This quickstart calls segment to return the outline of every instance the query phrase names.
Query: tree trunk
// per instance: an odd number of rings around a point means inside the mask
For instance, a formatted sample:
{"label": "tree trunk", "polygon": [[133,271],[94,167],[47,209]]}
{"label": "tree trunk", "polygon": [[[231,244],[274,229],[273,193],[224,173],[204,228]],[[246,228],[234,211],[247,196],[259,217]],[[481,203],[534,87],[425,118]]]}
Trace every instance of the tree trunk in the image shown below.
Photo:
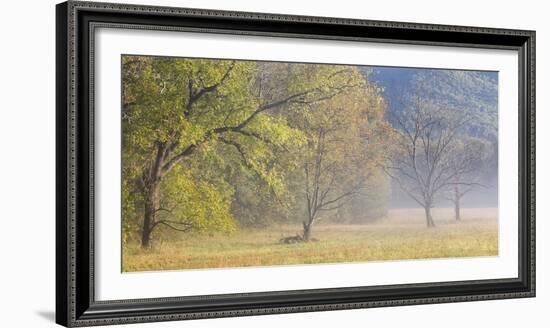
{"label": "tree trunk", "polygon": [[146,248],[150,246],[151,233],[153,229],[153,225],[155,221],[156,212],[159,207],[160,200],[159,193],[159,182],[155,182],[146,189],[145,205],[144,214],[144,219],[143,223],[142,232],[141,247]]}
{"label": "tree trunk", "polygon": [[429,206],[425,206],[425,212],[427,227],[435,227],[435,224],[432,217],[431,210],[431,206],[427,205]]}
{"label": "tree trunk", "polygon": [[311,219],[307,221],[309,222],[304,221],[303,224],[303,237],[304,241],[309,241],[311,236],[311,231],[312,221]]}
{"label": "tree trunk", "polygon": [[160,207],[160,184],[163,174],[161,173],[167,148],[163,143],[157,143],[157,153],[153,164],[145,173],[146,178],[144,184],[144,219],[143,221],[141,247],[146,248],[150,246],[151,234],[155,224],[155,216],[157,211]]}
{"label": "tree trunk", "polygon": [[460,198],[459,189],[457,185],[455,185],[454,190],[455,195],[454,196],[455,214],[455,220],[459,221],[461,220],[460,211]]}

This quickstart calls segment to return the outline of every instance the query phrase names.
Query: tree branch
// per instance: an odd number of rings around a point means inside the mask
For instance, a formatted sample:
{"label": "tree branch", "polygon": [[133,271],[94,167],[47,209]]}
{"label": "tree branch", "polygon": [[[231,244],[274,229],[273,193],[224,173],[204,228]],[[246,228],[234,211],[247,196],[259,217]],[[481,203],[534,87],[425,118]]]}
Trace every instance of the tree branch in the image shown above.
{"label": "tree branch", "polygon": [[[157,221],[152,225],[151,230],[152,231],[156,226],[160,225],[164,225],[174,230],[182,232],[186,232],[190,231],[193,227],[191,224],[174,221],[164,220],[159,220],[161,221]],[[172,225],[175,224],[185,225],[185,227],[183,228],[179,228]]]}
{"label": "tree branch", "polygon": [[184,150],[177,155],[173,157],[162,167],[162,171],[165,173],[169,172],[177,163],[187,156],[194,152],[197,147],[197,145],[193,144],[191,145],[190,145]]}
{"label": "tree branch", "polygon": [[227,80],[235,66],[236,62],[232,61],[229,68],[227,70],[219,81],[209,86],[206,86],[196,91],[193,90],[193,81],[190,79],[188,83],[189,99],[186,108],[185,113],[184,111],[185,116],[189,116],[191,113],[193,104],[203,96],[206,94],[217,90],[218,87],[223,84]]}

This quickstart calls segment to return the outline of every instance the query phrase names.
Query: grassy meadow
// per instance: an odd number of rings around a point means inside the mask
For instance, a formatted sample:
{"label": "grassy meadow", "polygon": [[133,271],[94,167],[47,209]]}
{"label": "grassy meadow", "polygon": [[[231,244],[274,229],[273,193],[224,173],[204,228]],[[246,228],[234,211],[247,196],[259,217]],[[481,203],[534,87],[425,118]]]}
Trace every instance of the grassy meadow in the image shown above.
{"label": "grassy meadow", "polygon": [[319,224],[313,227],[313,237],[317,240],[305,243],[283,244],[279,242],[281,238],[295,235],[301,231],[301,225],[283,225],[260,229],[242,228],[232,234],[199,234],[181,233],[172,240],[167,240],[156,243],[149,249],[142,249],[138,243],[127,243],[123,249],[123,272],[193,269],[281,265],[311,264],[393,260],[493,256],[498,255],[498,214],[495,208],[462,209],[462,221],[455,221],[453,209],[440,208],[432,210],[436,227],[427,229],[423,209],[391,209],[387,217],[374,223],[359,225],[329,224]]}

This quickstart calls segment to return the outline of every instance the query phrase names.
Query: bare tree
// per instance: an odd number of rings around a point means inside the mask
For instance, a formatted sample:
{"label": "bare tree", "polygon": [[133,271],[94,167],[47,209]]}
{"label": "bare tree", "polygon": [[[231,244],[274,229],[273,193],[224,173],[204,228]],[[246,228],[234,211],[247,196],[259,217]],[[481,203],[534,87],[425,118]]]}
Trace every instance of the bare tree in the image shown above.
{"label": "bare tree", "polygon": [[426,222],[428,227],[435,227],[431,211],[439,194],[450,186],[459,186],[465,183],[460,179],[464,169],[456,169],[455,164],[454,152],[461,130],[469,119],[456,110],[451,110],[422,98],[418,97],[398,117],[394,117],[393,120],[397,126],[397,134],[394,152],[388,158],[389,164],[386,168],[387,174],[394,179],[401,189],[425,210]]}
{"label": "bare tree", "polygon": [[322,218],[327,217],[329,213],[333,214],[365,190],[367,181],[372,175],[376,167],[376,160],[382,153],[378,144],[383,140],[369,140],[375,129],[381,128],[382,123],[377,120],[383,117],[383,105],[375,89],[364,85],[317,104],[308,111],[301,111],[300,116],[293,118],[305,133],[307,143],[304,145],[300,160],[303,167],[303,174],[298,182],[303,186],[306,217],[303,221],[303,240],[310,240],[312,232],[312,226]]}
{"label": "bare tree", "polygon": [[303,240],[306,241],[310,240],[312,227],[314,223],[320,220],[321,213],[336,210],[342,206],[361,190],[364,184],[364,181],[358,172],[350,167],[357,162],[348,156],[347,161],[342,161],[340,157],[335,159],[331,148],[340,147],[335,139],[330,137],[332,131],[328,128],[324,127],[320,127],[315,135],[315,138],[309,142],[314,148],[313,155],[304,163],[305,183],[305,191],[307,206],[307,216],[306,220],[302,222],[303,226]]}
{"label": "bare tree", "polygon": [[491,145],[479,139],[473,138],[463,138],[457,141],[452,154],[453,159],[451,166],[455,176],[453,183],[449,187],[447,199],[454,203],[455,220],[461,220],[461,216],[460,211],[462,198],[468,193],[477,188],[486,187],[481,181],[488,161],[492,153]]}

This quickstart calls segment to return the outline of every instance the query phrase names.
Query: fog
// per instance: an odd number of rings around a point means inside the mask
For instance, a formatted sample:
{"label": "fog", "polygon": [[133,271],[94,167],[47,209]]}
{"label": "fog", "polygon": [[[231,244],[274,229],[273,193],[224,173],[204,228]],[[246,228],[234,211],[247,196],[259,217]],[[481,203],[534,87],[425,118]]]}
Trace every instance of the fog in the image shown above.
{"label": "fog", "polygon": [[[462,200],[462,208],[481,208],[498,207],[498,185],[493,184],[487,187],[481,187],[473,190],[465,195]],[[391,184],[391,193],[389,197],[388,207],[389,209],[396,208],[420,208],[420,206],[413,200],[394,183]],[[441,196],[436,202],[435,207],[454,207],[453,203]]]}

